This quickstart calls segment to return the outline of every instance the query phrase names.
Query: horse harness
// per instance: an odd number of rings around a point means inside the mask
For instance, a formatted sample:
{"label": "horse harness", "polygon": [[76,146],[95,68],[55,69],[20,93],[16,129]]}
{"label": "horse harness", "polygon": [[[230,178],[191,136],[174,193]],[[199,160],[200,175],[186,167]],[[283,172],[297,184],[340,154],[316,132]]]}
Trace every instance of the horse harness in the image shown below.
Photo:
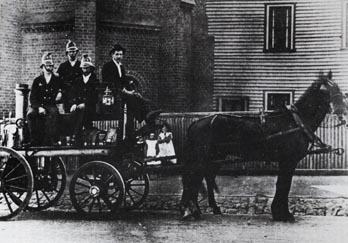
{"label": "horse harness", "polygon": [[313,154],[330,153],[334,153],[338,155],[342,155],[344,153],[344,149],[342,148],[333,148],[329,145],[324,143],[312,130],[311,128],[304,123],[296,106],[294,105],[293,104],[289,110],[295,122],[298,127],[293,128],[288,130],[279,132],[268,136],[267,135],[266,140],[272,139],[277,137],[282,136],[296,132],[300,131],[304,132],[310,141],[310,145],[308,149],[307,154]]}

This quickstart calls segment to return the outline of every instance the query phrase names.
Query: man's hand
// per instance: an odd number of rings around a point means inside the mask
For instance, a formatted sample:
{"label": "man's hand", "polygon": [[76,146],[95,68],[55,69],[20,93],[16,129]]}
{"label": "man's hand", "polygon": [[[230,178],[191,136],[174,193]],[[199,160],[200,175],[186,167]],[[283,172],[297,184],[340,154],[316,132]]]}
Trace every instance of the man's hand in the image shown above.
{"label": "man's hand", "polygon": [[78,105],[77,108],[78,109],[82,110],[85,109],[85,103],[82,103]]}
{"label": "man's hand", "polygon": [[71,112],[75,111],[77,107],[77,105],[75,104],[71,106],[70,111]]}
{"label": "man's hand", "polygon": [[41,107],[38,107],[38,110],[39,114],[45,115],[46,113],[46,112],[45,108]]}
{"label": "man's hand", "polygon": [[140,93],[136,92],[135,91],[134,96],[136,96],[138,98],[142,98],[142,95]]}
{"label": "man's hand", "polygon": [[62,97],[62,93],[60,90],[57,94],[56,98],[55,99],[56,102],[61,101]]}

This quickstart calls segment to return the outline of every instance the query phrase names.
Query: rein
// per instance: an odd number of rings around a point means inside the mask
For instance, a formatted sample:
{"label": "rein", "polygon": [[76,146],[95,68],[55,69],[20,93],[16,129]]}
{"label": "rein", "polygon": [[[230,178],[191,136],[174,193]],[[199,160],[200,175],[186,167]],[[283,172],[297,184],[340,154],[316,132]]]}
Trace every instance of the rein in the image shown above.
{"label": "rein", "polygon": [[299,127],[307,136],[310,139],[311,143],[310,147],[308,149],[307,153],[310,154],[333,153],[338,155],[342,155],[344,152],[344,148],[333,148],[329,145],[324,143],[304,122],[303,121],[296,106],[292,104],[290,111],[293,117],[295,122]]}

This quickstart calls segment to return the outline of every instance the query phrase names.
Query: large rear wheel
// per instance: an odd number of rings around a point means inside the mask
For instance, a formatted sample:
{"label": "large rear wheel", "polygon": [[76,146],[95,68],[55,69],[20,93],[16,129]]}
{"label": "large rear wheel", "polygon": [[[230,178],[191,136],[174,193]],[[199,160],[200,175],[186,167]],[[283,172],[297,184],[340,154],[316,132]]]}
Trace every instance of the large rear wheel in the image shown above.
{"label": "large rear wheel", "polygon": [[4,220],[9,219],[19,214],[22,210],[26,208],[32,195],[33,187],[33,175],[29,164],[23,156],[19,154],[14,150],[6,147],[0,147],[0,220]]}
{"label": "large rear wheel", "polygon": [[69,190],[71,201],[75,209],[80,213],[100,214],[116,212],[121,206],[123,202],[125,193],[125,185],[121,175],[115,167],[103,161],[93,161],[85,164],[75,173],[71,181]]}

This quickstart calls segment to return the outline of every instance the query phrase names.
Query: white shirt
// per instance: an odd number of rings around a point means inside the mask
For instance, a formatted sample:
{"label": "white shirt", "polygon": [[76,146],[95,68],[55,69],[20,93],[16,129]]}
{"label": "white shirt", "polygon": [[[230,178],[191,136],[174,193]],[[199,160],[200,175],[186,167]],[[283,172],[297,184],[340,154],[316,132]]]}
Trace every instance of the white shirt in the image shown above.
{"label": "white shirt", "polygon": [[52,76],[52,74],[50,73],[45,73],[44,71],[44,77],[46,81],[47,85],[49,83]]}
{"label": "white shirt", "polygon": [[84,74],[83,76],[83,80],[85,84],[87,83],[91,75],[91,72],[90,74],[86,76]]}
{"label": "white shirt", "polygon": [[117,62],[113,60],[113,61],[117,67],[119,74],[120,77],[122,77],[121,66],[122,64],[121,63],[117,63]]}
{"label": "white shirt", "polygon": [[73,60],[75,61],[71,61],[69,60],[71,66],[74,67],[76,63],[77,59]]}

